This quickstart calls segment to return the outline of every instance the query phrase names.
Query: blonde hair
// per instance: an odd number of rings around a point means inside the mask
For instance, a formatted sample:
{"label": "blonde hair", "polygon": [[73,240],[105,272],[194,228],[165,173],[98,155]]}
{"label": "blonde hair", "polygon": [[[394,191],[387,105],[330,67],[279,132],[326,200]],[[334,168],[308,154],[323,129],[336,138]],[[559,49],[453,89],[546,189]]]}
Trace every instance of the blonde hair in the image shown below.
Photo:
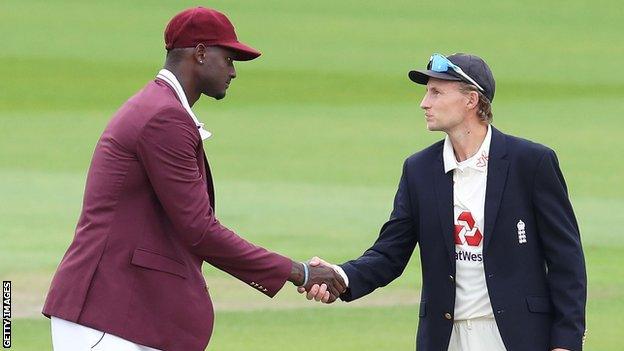
{"label": "blonde hair", "polygon": [[460,82],[459,90],[463,93],[467,93],[473,91],[477,92],[479,99],[477,107],[477,114],[480,119],[485,122],[491,123],[493,119],[493,115],[491,105],[491,103],[487,97],[475,86],[464,82]]}

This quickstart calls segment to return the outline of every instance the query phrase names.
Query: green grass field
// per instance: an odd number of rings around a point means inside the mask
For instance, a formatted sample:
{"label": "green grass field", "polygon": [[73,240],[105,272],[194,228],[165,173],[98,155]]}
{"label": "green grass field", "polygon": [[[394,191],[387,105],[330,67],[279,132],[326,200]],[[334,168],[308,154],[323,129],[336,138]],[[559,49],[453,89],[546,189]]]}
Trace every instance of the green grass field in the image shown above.
{"label": "green grass field", "polygon": [[[110,116],[130,96],[156,75],[164,59],[162,32],[170,16],[187,7],[200,4],[225,11],[235,23],[240,39],[264,51],[259,60],[237,64],[238,75],[224,100],[216,102],[205,97],[193,108],[214,136],[204,145],[211,163],[217,191],[217,213],[221,221],[254,242],[302,261],[315,254],[337,263],[357,256],[371,244],[389,213],[403,159],[442,137],[426,131],[419,103],[425,88],[408,82],[407,70],[424,66],[431,52],[451,53],[459,51],[477,53],[489,62],[497,80],[494,124],[503,131],[543,143],[557,150],[581,228],[589,275],[587,350],[621,350],[620,332],[624,324],[624,244],[620,234],[624,219],[623,162],[624,134],[624,46],[622,42],[624,8],[619,1],[540,1],[420,2],[403,0],[373,1],[178,1],[61,1],[3,0],[0,4],[0,76],[0,277],[13,281],[13,350],[51,350],[49,323],[39,312],[53,272],[72,238],[81,204],[86,172],[95,143]],[[400,350],[413,350],[421,279],[417,252],[402,278],[353,304],[312,305],[288,285],[272,300],[208,265],[205,272],[217,311],[216,325],[209,350]]]}

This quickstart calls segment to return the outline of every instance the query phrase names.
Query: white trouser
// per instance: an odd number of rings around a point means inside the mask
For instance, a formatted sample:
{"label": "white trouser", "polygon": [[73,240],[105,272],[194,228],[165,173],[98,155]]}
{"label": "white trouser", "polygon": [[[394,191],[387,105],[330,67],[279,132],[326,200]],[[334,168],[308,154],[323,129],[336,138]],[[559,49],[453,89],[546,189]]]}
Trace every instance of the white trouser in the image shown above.
{"label": "white trouser", "polygon": [[495,320],[493,317],[487,318],[488,317],[465,320],[458,320],[454,322],[451,336],[448,351],[506,351]]}
{"label": "white trouser", "polygon": [[134,343],[116,336],[68,321],[52,316],[51,319],[51,328],[53,347],[54,351],[149,351],[159,351],[159,350]]}

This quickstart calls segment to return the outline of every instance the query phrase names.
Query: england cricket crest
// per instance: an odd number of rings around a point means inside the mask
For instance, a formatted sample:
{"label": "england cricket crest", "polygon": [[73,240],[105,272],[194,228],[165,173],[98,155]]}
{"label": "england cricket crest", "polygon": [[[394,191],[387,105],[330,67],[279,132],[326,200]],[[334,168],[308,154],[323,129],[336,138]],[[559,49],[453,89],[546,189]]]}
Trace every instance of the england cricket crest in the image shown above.
{"label": "england cricket crest", "polygon": [[517,228],[518,240],[520,244],[524,244],[527,242],[526,238],[525,223],[521,220],[519,220],[517,224]]}

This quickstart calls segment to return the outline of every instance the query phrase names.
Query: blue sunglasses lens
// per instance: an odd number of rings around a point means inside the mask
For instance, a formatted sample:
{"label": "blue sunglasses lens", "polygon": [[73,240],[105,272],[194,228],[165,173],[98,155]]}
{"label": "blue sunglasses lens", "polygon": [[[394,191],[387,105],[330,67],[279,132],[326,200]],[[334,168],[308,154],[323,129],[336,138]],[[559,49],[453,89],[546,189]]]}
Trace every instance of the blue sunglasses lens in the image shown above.
{"label": "blue sunglasses lens", "polygon": [[454,66],[447,58],[443,56],[438,54],[434,54],[431,58],[430,65],[430,70],[437,72],[447,72],[449,68]]}

